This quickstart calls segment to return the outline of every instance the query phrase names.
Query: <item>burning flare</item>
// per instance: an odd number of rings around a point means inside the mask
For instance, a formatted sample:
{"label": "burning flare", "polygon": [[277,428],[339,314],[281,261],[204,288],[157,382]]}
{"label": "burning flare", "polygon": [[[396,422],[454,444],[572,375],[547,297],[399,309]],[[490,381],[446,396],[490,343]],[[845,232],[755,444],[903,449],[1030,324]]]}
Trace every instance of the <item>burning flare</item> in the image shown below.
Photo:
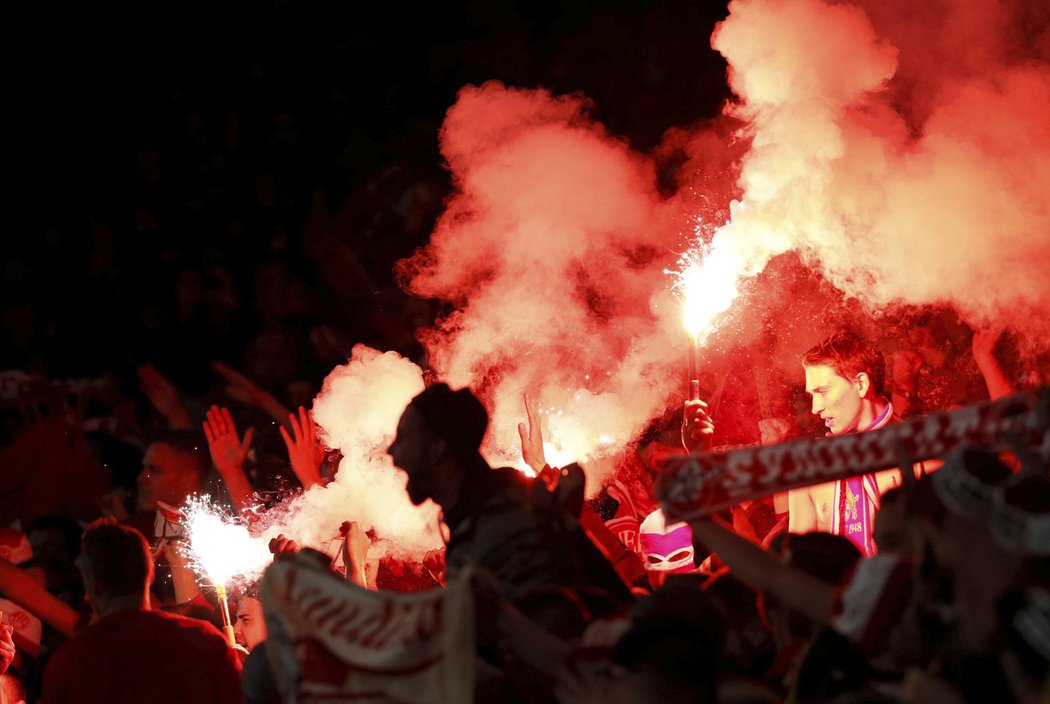
{"label": "burning flare", "polygon": [[674,287],[682,302],[684,327],[690,339],[689,364],[690,399],[700,400],[699,375],[699,346],[711,332],[714,318],[727,310],[737,296],[742,263],[735,250],[726,239],[719,240],[717,234],[710,245],[701,244],[695,249],[686,251],[679,259],[679,266]]}
{"label": "burning flare", "polygon": [[728,309],[738,294],[738,282],[741,269],[741,260],[734,248],[729,245],[727,240],[719,240],[717,234],[711,245],[702,245],[686,252],[681,256],[674,286],[680,297],[683,307],[683,323],[687,333],[697,344],[702,343],[711,331],[714,318]]}
{"label": "burning flare", "polygon": [[239,519],[229,515],[211,502],[210,496],[190,498],[182,510],[185,516],[187,543],[185,553],[193,569],[216,585],[224,587],[233,580],[253,581],[259,577],[273,559],[264,539],[251,536],[246,525]]}

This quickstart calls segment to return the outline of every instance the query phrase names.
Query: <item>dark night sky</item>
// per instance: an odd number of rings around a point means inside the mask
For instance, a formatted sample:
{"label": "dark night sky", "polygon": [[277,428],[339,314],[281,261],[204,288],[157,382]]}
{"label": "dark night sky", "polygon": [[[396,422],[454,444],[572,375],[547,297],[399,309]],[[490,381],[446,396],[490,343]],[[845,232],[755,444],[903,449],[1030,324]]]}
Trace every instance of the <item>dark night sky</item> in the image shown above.
{"label": "dark night sky", "polygon": [[[380,144],[412,119],[422,118],[435,128],[460,86],[494,78],[521,87],[545,86],[556,92],[582,91],[594,100],[596,118],[643,149],[656,143],[665,128],[711,115],[725,96],[723,64],[708,46],[709,30],[725,13],[724,2],[475,2],[404,6],[394,3],[327,3],[278,0],[266,8],[259,3],[179,3],[119,12],[94,6],[66,12],[62,28],[44,32],[27,64],[25,107],[35,170],[34,189],[56,211],[102,213],[124,200],[109,189],[119,188],[138,150],[171,141],[184,126],[186,112],[218,113],[265,100],[268,107],[287,112],[302,125],[305,153],[324,166],[351,136],[362,132]],[[347,105],[344,115],[324,114],[333,88],[343,92]],[[413,137],[423,149],[435,147],[434,133],[422,128]],[[49,9],[40,9],[38,20],[44,22]]]}
{"label": "dark night sky", "polygon": [[[36,339],[45,347],[65,350],[89,340],[102,360],[122,345],[123,331],[138,326],[136,305],[170,295],[177,267],[216,258],[248,272],[274,253],[275,228],[295,237],[317,188],[327,188],[333,208],[394,160],[409,164],[425,178],[448,181],[437,150],[437,129],[461,86],[493,79],[524,88],[545,87],[555,93],[582,92],[594,101],[594,117],[641,150],[652,149],[667,128],[714,116],[727,95],[723,61],[709,47],[710,30],[725,14],[725,3],[514,1],[421,4],[276,1],[268,6],[246,2],[211,4],[199,0],[118,10],[97,6],[24,8],[24,52],[14,76],[17,150],[26,160],[15,167],[24,234],[3,239],[8,304],[32,307]],[[389,278],[390,263],[425,242],[426,231],[365,261],[379,279]],[[253,200],[261,177],[276,183],[277,206],[260,213]],[[113,238],[112,265],[104,271],[86,271],[99,256],[99,227]],[[11,353],[6,339],[2,366],[26,365],[26,343]],[[46,364],[55,373],[84,372],[66,354]],[[145,181],[142,162],[156,158],[159,181]],[[236,147],[228,145],[231,115],[236,115]]]}

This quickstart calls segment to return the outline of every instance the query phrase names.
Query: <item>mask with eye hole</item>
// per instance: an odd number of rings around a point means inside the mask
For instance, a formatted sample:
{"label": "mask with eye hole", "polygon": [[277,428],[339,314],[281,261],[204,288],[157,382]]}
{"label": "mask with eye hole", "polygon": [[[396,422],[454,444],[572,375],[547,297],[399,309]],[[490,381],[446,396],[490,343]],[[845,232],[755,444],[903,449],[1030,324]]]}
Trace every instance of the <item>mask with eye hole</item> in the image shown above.
{"label": "mask with eye hole", "polygon": [[662,510],[657,509],[642,522],[639,532],[639,538],[644,556],[644,563],[647,570],[657,572],[683,573],[695,570],[691,528],[684,522],[667,525]]}

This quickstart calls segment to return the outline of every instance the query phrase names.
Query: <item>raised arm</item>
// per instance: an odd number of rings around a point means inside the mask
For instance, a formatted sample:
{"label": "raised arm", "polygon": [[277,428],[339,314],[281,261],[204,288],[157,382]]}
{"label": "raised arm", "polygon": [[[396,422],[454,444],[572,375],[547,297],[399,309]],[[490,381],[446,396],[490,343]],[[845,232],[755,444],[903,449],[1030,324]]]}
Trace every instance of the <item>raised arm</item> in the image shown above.
{"label": "raised arm", "polygon": [[212,461],[222,477],[238,510],[243,511],[250,509],[253,503],[253,489],[242,466],[248,453],[253,435],[253,429],[249,428],[242,440],[239,436],[229,410],[214,405],[207,411],[207,419],[203,425]]}
{"label": "raised arm", "polygon": [[984,380],[991,400],[995,400],[1015,392],[1016,388],[1007,378],[1000,365],[995,355],[995,348],[1003,330],[984,330],[974,331],[972,346],[972,355]]}
{"label": "raised arm", "polygon": [[340,532],[344,537],[342,549],[342,555],[346,569],[346,576],[348,580],[363,588],[369,589],[366,569],[367,553],[371,543],[366,533],[357,522],[345,521],[340,528]]}
{"label": "raised arm", "polygon": [[699,400],[690,400],[685,402],[684,409],[682,431],[682,444],[687,452],[703,452],[711,449],[714,437],[714,423],[708,412],[708,406],[706,402]]}
{"label": "raised arm", "polygon": [[182,401],[180,394],[174,385],[151,365],[139,365],[138,372],[140,387],[156,410],[166,419],[172,429],[189,430],[193,429],[193,423]]}
{"label": "raised arm", "polygon": [[315,485],[324,483],[320,468],[324,458],[324,454],[317,439],[316,426],[306,410],[300,406],[297,414],[289,414],[288,424],[291,429],[290,433],[284,426],[280,427],[280,433],[287,449],[292,470],[306,490]]}
{"label": "raised arm", "polygon": [[518,423],[518,430],[521,442],[523,460],[539,477],[547,465],[543,443],[543,437],[539,414],[537,412],[533,399],[527,394],[523,394],[523,402],[525,407],[527,423]]}
{"label": "raised arm", "polygon": [[262,409],[280,424],[285,424],[291,412],[271,394],[258,386],[247,377],[222,362],[213,361],[210,366],[227,381],[227,391],[235,398],[244,403],[255,405]]}
{"label": "raised arm", "polygon": [[74,634],[79,618],[77,612],[67,604],[49,593],[47,589],[26,572],[5,559],[0,558],[0,592],[53,627],[65,636],[70,637]]}
{"label": "raised arm", "polygon": [[165,541],[163,549],[171,571],[172,583],[174,589],[176,605],[185,605],[201,596],[200,586],[197,580],[197,575],[190,565],[189,561],[184,552],[177,544],[170,541]]}

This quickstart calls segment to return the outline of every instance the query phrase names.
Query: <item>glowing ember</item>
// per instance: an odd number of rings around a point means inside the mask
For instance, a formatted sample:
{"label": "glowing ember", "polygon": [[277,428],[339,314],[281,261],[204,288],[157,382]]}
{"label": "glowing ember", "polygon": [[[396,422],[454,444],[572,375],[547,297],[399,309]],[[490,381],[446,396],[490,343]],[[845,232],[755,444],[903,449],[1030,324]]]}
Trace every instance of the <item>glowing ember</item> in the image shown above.
{"label": "glowing ember", "polygon": [[688,251],[682,255],[679,261],[680,270],[676,274],[675,289],[681,298],[683,306],[683,321],[686,331],[694,341],[701,342],[710,333],[711,323],[716,316],[729,308],[738,293],[737,286],[742,265],[737,252],[722,240],[719,244],[716,237],[716,243]]}
{"label": "glowing ember", "polygon": [[227,514],[213,504],[208,496],[191,498],[183,508],[188,543],[186,554],[196,572],[205,576],[216,585],[225,585],[236,577],[249,581],[257,578],[273,559],[265,539],[252,537],[247,528],[240,520]]}

